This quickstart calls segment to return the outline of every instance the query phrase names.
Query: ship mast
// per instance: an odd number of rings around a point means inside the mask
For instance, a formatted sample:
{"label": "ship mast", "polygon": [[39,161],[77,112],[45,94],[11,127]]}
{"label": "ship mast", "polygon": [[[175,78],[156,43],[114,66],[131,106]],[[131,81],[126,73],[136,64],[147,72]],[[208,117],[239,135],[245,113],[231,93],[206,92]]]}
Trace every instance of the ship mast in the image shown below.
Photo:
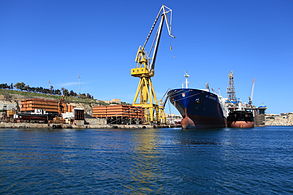
{"label": "ship mast", "polygon": [[188,85],[189,84],[188,79],[188,78],[191,76],[187,74],[187,71],[184,76],[185,78],[185,88],[189,88]]}

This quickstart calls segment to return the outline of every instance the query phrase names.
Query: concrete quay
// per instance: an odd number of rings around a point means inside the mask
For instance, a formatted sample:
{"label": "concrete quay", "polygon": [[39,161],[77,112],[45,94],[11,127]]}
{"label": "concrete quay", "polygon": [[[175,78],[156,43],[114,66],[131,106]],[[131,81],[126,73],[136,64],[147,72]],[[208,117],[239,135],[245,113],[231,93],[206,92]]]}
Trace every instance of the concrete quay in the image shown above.
{"label": "concrete quay", "polygon": [[58,128],[67,129],[142,129],[161,128],[173,128],[178,127],[180,126],[170,125],[140,125],[142,124],[136,125],[127,125],[109,124],[89,125],[79,125],[59,124],[55,124],[53,123],[49,124],[29,123],[18,123],[4,122],[0,122],[0,128],[30,128],[43,129],[41,128],[48,129],[60,129]]}
{"label": "concrete quay", "polygon": [[1,122],[0,124],[0,128],[49,128],[51,127],[47,124],[30,123],[15,123]]}

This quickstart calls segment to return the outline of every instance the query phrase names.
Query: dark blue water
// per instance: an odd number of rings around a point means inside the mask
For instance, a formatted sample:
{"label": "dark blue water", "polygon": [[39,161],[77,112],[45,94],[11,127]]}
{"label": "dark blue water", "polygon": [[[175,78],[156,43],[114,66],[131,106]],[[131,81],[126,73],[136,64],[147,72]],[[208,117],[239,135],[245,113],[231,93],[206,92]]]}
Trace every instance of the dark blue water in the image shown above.
{"label": "dark blue water", "polygon": [[211,194],[293,194],[293,127],[267,128],[204,130],[183,131],[179,129],[102,130],[24,130],[0,129],[0,194],[110,194]]}

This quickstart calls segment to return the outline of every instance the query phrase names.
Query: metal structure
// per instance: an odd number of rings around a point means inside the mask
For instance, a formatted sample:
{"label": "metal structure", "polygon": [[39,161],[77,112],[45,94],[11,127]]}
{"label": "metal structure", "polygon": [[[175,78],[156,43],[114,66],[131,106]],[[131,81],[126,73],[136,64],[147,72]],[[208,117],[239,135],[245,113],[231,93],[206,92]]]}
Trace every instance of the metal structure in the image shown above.
{"label": "metal structure", "polygon": [[[172,10],[166,6],[162,5],[159,11],[148,35],[143,45],[138,48],[137,54],[135,59],[136,63],[136,68],[131,69],[131,76],[140,78],[133,102],[133,106],[139,106],[145,108],[145,118],[146,122],[154,123],[155,122],[159,123],[163,121],[165,117],[164,109],[164,105],[158,101],[155,93],[153,84],[151,79],[154,75],[154,71],[157,54],[161,36],[164,22],[165,22],[169,36],[174,38],[171,32],[172,14]],[[158,23],[159,23],[157,30],[149,52],[146,52],[146,47],[149,40],[155,28]]]}
{"label": "metal structure", "polygon": [[37,109],[38,110],[43,110],[49,113],[55,113],[56,115],[60,115],[63,113],[68,112],[72,112],[73,110],[73,106],[67,103],[66,104],[63,96],[59,101],[55,100],[44,99],[38,98],[34,98],[22,100],[21,103],[20,111],[23,112],[33,112]]}
{"label": "metal structure", "polygon": [[253,98],[254,94],[255,80],[252,80],[252,84],[251,93],[250,95],[248,104],[251,105],[252,105]]}
{"label": "metal structure", "polygon": [[118,105],[98,106],[94,106],[92,110],[92,116],[98,118],[102,118],[106,119],[108,124],[140,124],[144,122],[144,109],[141,107],[134,106],[128,105],[124,105],[118,104]]}
{"label": "metal structure", "polygon": [[191,75],[188,75],[187,71],[184,76],[185,78],[185,88],[189,88],[188,85],[189,84],[188,79],[190,76]]}
{"label": "metal structure", "polygon": [[233,72],[230,72],[228,76],[229,80],[229,85],[227,89],[228,100],[232,102],[237,102],[236,94],[234,84],[234,76]]}

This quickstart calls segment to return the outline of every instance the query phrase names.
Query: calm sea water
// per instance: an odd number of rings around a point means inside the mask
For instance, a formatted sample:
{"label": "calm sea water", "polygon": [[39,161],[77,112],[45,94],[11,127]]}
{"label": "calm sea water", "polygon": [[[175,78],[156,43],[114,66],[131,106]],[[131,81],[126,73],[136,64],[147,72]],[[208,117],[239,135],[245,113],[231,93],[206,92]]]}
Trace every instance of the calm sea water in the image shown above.
{"label": "calm sea water", "polygon": [[185,131],[177,129],[102,130],[96,129],[80,130],[8,129],[0,129],[0,194],[127,194],[131,193],[154,194],[293,194],[293,127],[266,127],[265,128],[243,129],[194,130]]}

